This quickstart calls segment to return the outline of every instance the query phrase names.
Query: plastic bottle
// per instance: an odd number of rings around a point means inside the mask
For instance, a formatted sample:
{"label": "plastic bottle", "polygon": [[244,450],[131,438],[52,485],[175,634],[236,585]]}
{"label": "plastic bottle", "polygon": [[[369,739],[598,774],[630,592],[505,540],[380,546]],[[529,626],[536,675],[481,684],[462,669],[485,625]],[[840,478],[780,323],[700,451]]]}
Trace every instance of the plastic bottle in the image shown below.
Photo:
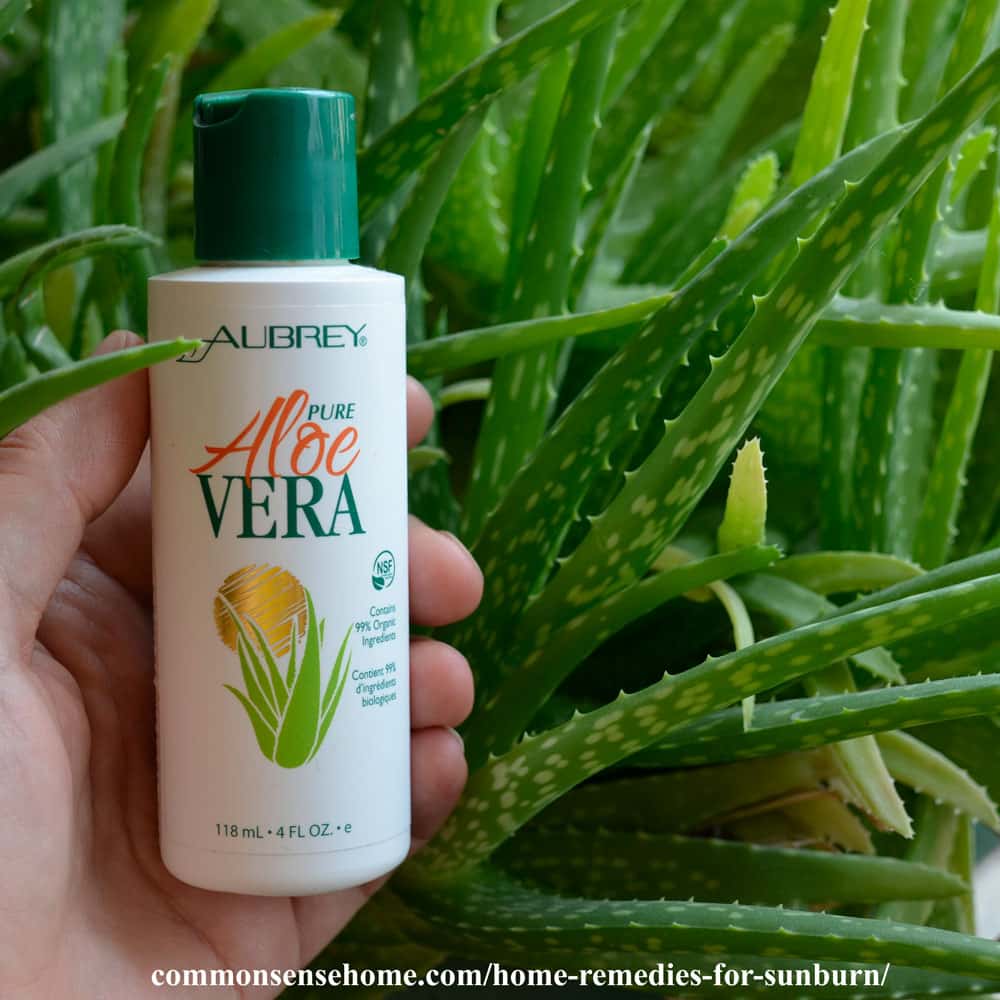
{"label": "plastic bottle", "polygon": [[197,349],[152,371],[152,469],[160,836],[164,864],[178,879],[203,888],[261,895],[312,894],[361,884],[392,869],[405,857],[410,841],[404,283],[400,277],[349,263],[359,255],[353,98],[345,93],[284,89],[202,94],[194,109],[196,256],[202,266],[153,277],[149,286],[150,337],[157,341],[183,336],[203,341]]}

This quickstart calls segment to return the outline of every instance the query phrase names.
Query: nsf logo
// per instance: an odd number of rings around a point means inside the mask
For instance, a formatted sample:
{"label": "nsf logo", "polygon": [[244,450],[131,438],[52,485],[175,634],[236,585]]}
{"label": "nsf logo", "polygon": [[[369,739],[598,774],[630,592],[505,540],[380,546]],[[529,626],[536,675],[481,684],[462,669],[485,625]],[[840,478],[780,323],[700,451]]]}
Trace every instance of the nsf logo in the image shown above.
{"label": "nsf logo", "polygon": [[375,590],[380,591],[389,587],[394,581],[396,569],[394,554],[388,550],[383,550],[375,558],[372,570],[372,584]]}

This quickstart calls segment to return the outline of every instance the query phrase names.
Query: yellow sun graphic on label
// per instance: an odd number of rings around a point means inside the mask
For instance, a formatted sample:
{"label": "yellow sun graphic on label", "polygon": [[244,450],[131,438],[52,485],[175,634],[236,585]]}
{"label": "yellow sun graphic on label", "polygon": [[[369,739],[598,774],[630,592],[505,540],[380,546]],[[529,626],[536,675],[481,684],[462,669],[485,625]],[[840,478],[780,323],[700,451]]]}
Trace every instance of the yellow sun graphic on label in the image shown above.
{"label": "yellow sun graphic on label", "polygon": [[283,656],[289,653],[292,623],[300,636],[305,632],[307,608],[305,591],[299,580],[290,572],[280,567],[265,565],[248,565],[230,574],[219,588],[214,604],[215,623],[221,639],[232,651],[237,652],[238,632],[232,616],[226,606],[226,601],[246,625],[251,619],[262,632],[276,655]]}

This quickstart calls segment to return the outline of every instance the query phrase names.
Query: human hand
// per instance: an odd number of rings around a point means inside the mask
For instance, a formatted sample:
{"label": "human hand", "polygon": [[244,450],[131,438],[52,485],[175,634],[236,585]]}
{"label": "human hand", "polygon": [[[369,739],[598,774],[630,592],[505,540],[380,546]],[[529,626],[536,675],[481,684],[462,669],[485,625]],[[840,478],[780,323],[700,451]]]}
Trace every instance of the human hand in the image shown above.
{"label": "human hand", "polygon": [[[22,999],[142,997],[156,993],[149,975],[156,968],[294,968],[305,964],[340,931],[382,882],[317,897],[271,898],[208,892],[187,886],[170,875],[161,862],[157,838],[148,464],[143,458],[148,432],[148,377],[142,371],[59,404],[0,442],[0,996]],[[472,709],[472,677],[464,657],[444,643],[422,638],[411,641],[412,805],[413,850],[427,840],[450,813],[465,783],[466,767],[461,742],[452,730]],[[410,519],[411,616],[415,624],[440,625],[461,619],[477,607],[483,582],[479,569],[459,542]],[[424,436],[432,419],[432,403],[424,390],[411,380],[407,397],[410,447]],[[115,351],[136,342],[134,335],[115,333],[101,347]],[[273,997],[275,990],[250,990],[241,996]]]}

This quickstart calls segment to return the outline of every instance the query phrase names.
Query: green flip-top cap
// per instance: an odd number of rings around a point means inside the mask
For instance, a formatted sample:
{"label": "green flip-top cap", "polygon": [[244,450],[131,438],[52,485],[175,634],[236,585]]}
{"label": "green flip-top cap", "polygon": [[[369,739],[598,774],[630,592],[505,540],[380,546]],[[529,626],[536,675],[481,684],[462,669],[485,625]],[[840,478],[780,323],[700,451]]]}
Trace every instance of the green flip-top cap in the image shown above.
{"label": "green flip-top cap", "polygon": [[194,104],[195,250],[198,259],[207,261],[284,261],[350,259],[359,257],[354,99],[347,93],[288,88],[209,93],[198,96]]}

